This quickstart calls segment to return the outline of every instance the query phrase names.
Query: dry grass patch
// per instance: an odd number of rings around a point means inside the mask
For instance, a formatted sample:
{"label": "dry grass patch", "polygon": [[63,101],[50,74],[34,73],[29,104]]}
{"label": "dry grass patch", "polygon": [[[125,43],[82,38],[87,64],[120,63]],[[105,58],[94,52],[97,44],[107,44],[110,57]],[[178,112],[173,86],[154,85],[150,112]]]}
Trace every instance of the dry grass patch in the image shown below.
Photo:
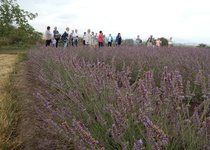
{"label": "dry grass patch", "polygon": [[18,55],[17,55],[1,54],[0,57],[0,91],[1,89],[1,85],[3,85],[3,84],[6,80],[11,72],[12,72],[14,64],[16,63],[18,59]]}
{"label": "dry grass patch", "polygon": [[14,97],[14,92],[13,85],[12,81],[9,80],[15,65],[15,64],[18,60],[18,55],[1,54],[0,57],[0,149],[13,149],[19,145],[20,145],[20,141],[14,137],[14,126],[16,126],[17,122],[17,118],[15,114],[16,112],[16,103]]}

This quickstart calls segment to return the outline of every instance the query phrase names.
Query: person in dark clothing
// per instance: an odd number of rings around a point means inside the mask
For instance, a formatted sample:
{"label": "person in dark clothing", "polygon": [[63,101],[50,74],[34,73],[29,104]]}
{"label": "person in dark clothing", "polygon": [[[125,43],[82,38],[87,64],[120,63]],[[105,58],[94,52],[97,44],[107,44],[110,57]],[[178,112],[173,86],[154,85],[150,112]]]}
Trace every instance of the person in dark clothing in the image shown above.
{"label": "person in dark clothing", "polygon": [[120,33],[118,33],[118,35],[116,37],[116,45],[120,46],[122,42],[122,38]]}
{"label": "person in dark clothing", "polygon": [[56,41],[56,47],[58,47],[58,42],[60,39],[61,34],[60,36],[58,29],[57,31],[57,27],[54,27],[53,35]]}

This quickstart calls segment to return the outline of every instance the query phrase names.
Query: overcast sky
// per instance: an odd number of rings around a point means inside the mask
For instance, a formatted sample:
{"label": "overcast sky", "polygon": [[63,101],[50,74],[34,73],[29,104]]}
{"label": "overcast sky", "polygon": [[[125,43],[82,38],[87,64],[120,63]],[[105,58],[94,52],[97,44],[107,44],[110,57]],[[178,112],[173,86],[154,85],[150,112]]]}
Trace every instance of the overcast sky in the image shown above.
{"label": "overcast sky", "polygon": [[71,29],[78,29],[81,36],[89,28],[96,33],[101,29],[106,36],[110,33],[115,36],[120,32],[123,38],[136,38],[137,34],[145,41],[151,34],[156,38],[163,37],[167,38],[172,37],[174,42],[195,43],[201,43],[210,44],[210,17],[209,0],[132,0],[62,0],[17,0],[17,2],[20,6],[23,9],[33,13],[38,13],[38,17],[29,22],[35,29],[36,31],[45,32],[47,26],[51,26],[51,32],[56,25],[60,33],[63,33],[67,26]]}

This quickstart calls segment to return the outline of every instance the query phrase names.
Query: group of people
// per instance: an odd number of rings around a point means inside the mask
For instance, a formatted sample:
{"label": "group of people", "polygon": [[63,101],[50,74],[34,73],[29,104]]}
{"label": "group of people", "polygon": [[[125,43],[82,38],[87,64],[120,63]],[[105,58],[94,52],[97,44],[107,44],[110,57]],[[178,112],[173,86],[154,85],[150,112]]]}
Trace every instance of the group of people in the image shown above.
{"label": "group of people", "polygon": [[[156,47],[154,46],[159,47],[160,47],[162,42],[159,37],[156,41],[155,38],[154,39],[153,35],[149,35],[151,36],[147,39],[146,44],[146,46],[151,47],[149,46]],[[168,40],[168,47],[172,47],[173,45],[172,38],[171,36]],[[138,38],[137,36],[137,38],[136,41]]]}
{"label": "group of people", "polygon": [[[99,49],[100,47],[104,47],[106,42],[107,44],[108,42],[108,47],[112,47],[112,44],[114,40],[113,39],[112,35],[110,33],[108,37],[105,36],[102,31],[99,31],[99,35],[98,33],[93,34],[95,33],[89,29],[88,28],[87,32],[84,32],[83,37],[83,44],[84,46],[88,46],[90,45],[94,47],[98,44]],[[122,39],[120,34],[119,32],[115,40],[116,45],[121,45],[121,43]]]}
{"label": "group of people", "polygon": [[[65,31],[61,35],[55,26],[52,34],[51,32],[50,29],[50,26],[48,26],[46,32],[45,31],[46,46],[50,46],[52,43],[52,46],[58,47],[58,44],[59,40],[62,40],[64,48],[65,48],[71,45],[72,46],[77,47],[79,38],[78,31],[77,29],[71,31],[73,32],[69,33],[69,27],[66,27]],[[101,30],[98,35],[98,33],[93,34],[95,33],[89,29],[88,28],[87,32],[84,32],[83,39],[83,45],[88,47],[89,46],[95,47],[98,43],[98,47],[100,48],[105,46],[105,43],[108,43],[108,46],[111,47],[114,40],[111,34],[106,38],[106,37]],[[115,43],[116,45],[120,46],[122,42],[122,38],[120,33],[118,33],[117,37],[116,35]]]}
{"label": "group of people", "polygon": [[[71,31],[73,32],[69,33],[70,30],[69,27],[66,27],[65,31],[61,35],[57,29],[57,27],[54,27],[53,33],[51,33],[50,28],[50,26],[48,26],[46,32],[45,31],[46,46],[50,46],[52,43],[52,46],[58,47],[58,44],[59,40],[62,40],[64,48],[65,48],[71,45],[72,46],[77,47],[78,45],[79,36],[78,31],[77,29]],[[108,43],[108,47],[112,47],[113,46],[113,42],[115,42],[115,45],[120,46],[122,42],[122,38],[120,33],[119,32],[114,40],[112,36],[110,33],[108,37],[105,36],[102,31],[99,31],[99,33],[95,33],[89,29],[88,29],[86,33],[85,31],[82,38],[83,40],[83,45],[86,47],[91,46],[95,48],[96,44],[100,48],[105,46],[105,43]],[[159,38],[156,40],[154,39],[152,35],[151,35],[146,42],[146,45],[149,46],[161,46],[161,42]],[[138,35],[135,42],[137,46],[142,44],[142,38],[141,40],[139,35]],[[168,44],[170,48],[172,45],[172,36],[168,41]]]}

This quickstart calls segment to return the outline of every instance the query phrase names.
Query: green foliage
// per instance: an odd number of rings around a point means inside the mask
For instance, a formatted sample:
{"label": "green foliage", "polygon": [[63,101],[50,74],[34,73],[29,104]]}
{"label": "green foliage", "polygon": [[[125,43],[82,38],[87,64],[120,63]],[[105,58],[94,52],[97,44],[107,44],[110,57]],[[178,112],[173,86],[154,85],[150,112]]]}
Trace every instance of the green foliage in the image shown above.
{"label": "green foliage", "polygon": [[166,38],[162,37],[159,39],[162,41],[161,46],[168,46],[168,40]]}
{"label": "green foliage", "polygon": [[28,20],[31,20],[37,17],[38,14],[36,13],[34,14],[27,11],[22,10],[16,2],[16,0],[0,0],[0,30],[0,35],[1,39],[0,42],[1,44],[0,45],[11,45],[9,44],[23,45],[24,43],[31,44],[36,44],[36,42],[40,42],[41,40],[41,33],[36,32],[32,26],[30,24],[29,26]]}
{"label": "green foliage", "polygon": [[126,45],[134,45],[134,43],[133,39],[125,39],[124,42]]}
{"label": "green foliage", "polygon": [[5,45],[9,45],[10,41],[11,40],[7,37],[1,37],[0,40],[0,46]]}
{"label": "green foliage", "polygon": [[202,48],[206,48],[207,46],[208,45],[202,43],[200,44],[196,47]]}

